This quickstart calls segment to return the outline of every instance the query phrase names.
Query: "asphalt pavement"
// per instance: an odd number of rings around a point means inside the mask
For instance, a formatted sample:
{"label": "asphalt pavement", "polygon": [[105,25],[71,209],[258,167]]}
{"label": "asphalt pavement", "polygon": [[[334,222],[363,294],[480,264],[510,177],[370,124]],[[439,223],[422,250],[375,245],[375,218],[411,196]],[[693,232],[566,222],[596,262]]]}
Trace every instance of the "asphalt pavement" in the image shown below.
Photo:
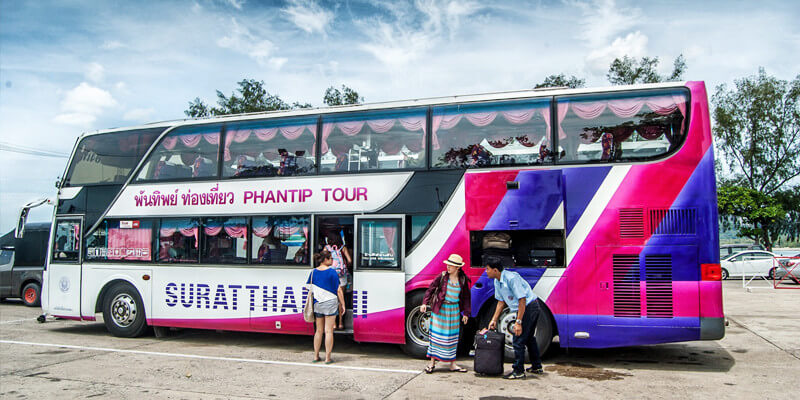
{"label": "asphalt pavement", "polygon": [[593,350],[555,348],[545,356],[545,374],[518,382],[473,375],[471,358],[463,357],[459,362],[471,371],[467,373],[448,372],[442,367],[430,376],[422,372],[426,361],[409,358],[395,345],[357,343],[345,336],[337,336],[331,365],[312,363],[311,337],[197,330],[181,330],[166,338],[145,337],[133,339],[114,338],[107,332],[98,314],[98,323],[50,319],[42,325],[34,320],[41,312],[11,300],[0,303],[0,398],[133,398],[218,399],[237,398],[324,399],[328,398],[401,399],[434,398],[462,399],[637,398],[795,398],[800,380],[800,289],[743,289],[739,280],[724,283],[725,311],[730,322],[724,340]]}

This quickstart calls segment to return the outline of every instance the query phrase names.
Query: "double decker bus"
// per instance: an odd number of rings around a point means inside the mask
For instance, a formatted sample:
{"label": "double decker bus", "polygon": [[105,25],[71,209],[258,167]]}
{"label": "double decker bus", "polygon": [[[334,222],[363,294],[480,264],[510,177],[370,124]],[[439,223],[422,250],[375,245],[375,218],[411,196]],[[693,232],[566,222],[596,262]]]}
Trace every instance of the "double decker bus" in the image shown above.
{"label": "double decker bus", "polygon": [[[492,256],[528,280],[543,309],[535,334],[543,352],[557,335],[560,346],[593,348],[718,339],[724,336],[714,166],[707,97],[703,81],[588,89],[534,90],[264,113],[162,123],[83,134],[77,141],[59,188],[41,305],[48,315],[93,322],[99,313],[111,334],[128,337],[141,336],[149,326],[230,330],[311,335],[314,328],[302,320],[312,253],[333,242],[352,252],[352,282],[347,288],[346,328],[357,342],[399,343],[409,355],[424,356],[428,339],[428,316],[418,310],[426,287],[444,270],[443,261],[452,253],[463,255],[472,284],[472,321],[466,332],[485,325],[494,307],[493,284],[482,268]],[[498,329],[509,335],[514,315],[503,313]],[[506,240],[507,250],[486,246],[485,235]]]}

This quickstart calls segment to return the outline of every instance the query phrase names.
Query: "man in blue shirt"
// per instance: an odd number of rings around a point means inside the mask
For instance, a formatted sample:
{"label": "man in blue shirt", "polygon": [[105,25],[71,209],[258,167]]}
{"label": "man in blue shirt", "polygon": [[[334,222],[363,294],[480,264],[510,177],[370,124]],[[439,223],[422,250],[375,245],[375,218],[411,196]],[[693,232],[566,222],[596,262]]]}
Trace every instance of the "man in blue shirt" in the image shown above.
{"label": "man in blue shirt", "polygon": [[511,271],[505,271],[503,265],[498,261],[493,261],[484,267],[488,278],[494,279],[494,290],[497,306],[488,328],[495,329],[500,315],[507,304],[511,312],[516,314],[516,320],[513,326],[513,345],[515,356],[512,372],[504,376],[505,379],[525,379],[525,374],[524,366],[525,348],[527,346],[530,360],[532,365],[527,371],[536,374],[543,374],[543,370],[537,343],[534,333],[539,314],[539,308],[536,296],[528,283],[518,273]]}

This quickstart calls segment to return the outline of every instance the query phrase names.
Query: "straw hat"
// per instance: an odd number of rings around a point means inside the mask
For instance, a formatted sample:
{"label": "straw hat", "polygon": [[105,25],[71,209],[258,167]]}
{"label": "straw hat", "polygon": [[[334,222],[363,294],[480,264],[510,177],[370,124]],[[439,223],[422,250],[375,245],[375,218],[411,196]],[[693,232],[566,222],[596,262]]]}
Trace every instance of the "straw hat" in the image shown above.
{"label": "straw hat", "polygon": [[457,254],[451,254],[448,259],[444,261],[445,264],[454,266],[461,267],[465,265],[461,256]]}

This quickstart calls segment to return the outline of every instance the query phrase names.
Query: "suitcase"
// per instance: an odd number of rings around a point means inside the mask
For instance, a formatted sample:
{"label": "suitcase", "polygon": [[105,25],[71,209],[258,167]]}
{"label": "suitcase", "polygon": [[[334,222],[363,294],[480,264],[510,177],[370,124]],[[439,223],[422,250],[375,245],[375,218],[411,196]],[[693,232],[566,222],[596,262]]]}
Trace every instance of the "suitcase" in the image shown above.
{"label": "suitcase", "polygon": [[479,374],[490,375],[501,375],[504,370],[503,366],[504,358],[504,335],[498,332],[492,330],[476,334],[475,342],[474,371]]}
{"label": "suitcase", "polygon": [[556,265],[557,258],[555,249],[535,249],[530,251],[530,259],[531,265],[539,267],[546,267]]}
{"label": "suitcase", "polygon": [[511,246],[511,237],[508,233],[502,232],[488,232],[483,236],[482,245],[483,249],[493,248],[500,249],[509,249]]}

